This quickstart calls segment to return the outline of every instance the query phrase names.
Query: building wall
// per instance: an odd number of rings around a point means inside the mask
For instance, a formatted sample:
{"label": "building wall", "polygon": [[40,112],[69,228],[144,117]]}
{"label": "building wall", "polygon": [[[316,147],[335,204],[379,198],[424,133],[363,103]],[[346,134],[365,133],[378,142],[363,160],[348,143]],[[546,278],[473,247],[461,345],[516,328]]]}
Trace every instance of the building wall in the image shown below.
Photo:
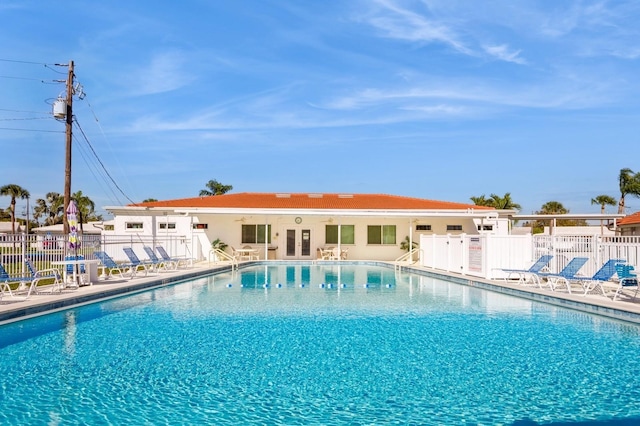
{"label": "building wall", "polygon": [[[412,240],[418,244],[421,235],[435,235],[479,234],[478,227],[481,223],[478,219],[454,217],[433,217],[414,219],[410,222],[410,218],[377,216],[367,217],[341,216],[306,216],[302,213],[298,216],[285,216],[204,214],[191,216],[178,215],[158,216],[116,216],[113,221],[113,230],[104,233],[121,236],[128,235],[135,240],[136,235],[177,237],[184,236],[192,247],[191,253],[198,259],[204,259],[208,257],[212,241],[219,239],[232,247],[239,248],[248,245],[258,250],[261,259],[265,259],[265,244],[248,244],[242,243],[241,235],[242,225],[263,225],[267,224],[271,226],[271,239],[267,246],[278,249],[273,253],[279,259],[285,258],[285,251],[287,230],[310,230],[310,244],[311,254],[308,258],[316,259],[317,247],[338,246],[326,242],[326,225],[355,225],[355,243],[341,245],[341,249],[348,249],[348,259],[393,260],[406,253],[400,247],[400,243],[412,232]],[[368,245],[368,235],[367,225],[396,225],[396,244],[384,245]],[[508,234],[508,221],[503,219],[494,222],[484,221],[482,225],[491,227],[491,231],[482,231],[482,233]],[[429,229],[421,231],[415,230],[418,226]],[[300,223],[295,223],[298,217]]]}

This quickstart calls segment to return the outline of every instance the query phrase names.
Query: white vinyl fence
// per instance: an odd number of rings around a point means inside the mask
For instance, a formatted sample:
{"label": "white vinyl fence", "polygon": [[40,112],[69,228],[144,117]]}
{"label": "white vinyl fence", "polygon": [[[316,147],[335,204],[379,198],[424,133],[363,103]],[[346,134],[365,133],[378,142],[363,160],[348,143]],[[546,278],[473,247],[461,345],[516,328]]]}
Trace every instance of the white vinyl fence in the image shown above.
{"label": "white vinyl fence", "polygon": [[640,258],[640,237],[575,236],[523,235],[514,235],[500,236],[487,234],[477,235],[422,235],[420,239],[421,265],[430,268],[490,279],[500,279],[506,276],[500,269],[528,269],[540,256],[549,254],[554,256],[549,264],[551,272],[559,272],[573,257],[587,257],[589,260],[580,273],[591,277],[608,259],[621,259],[628,263],[638,267]]}
{"label": "white vinyl fence", "polygon": [[143,236],[137,234],[123,235],[101,235],[85,234],[80,237],[80,247],[75,251],[68,249],[68,235],[61,235],[9,234],[0,236],[0,261],[11,277],[28,275],[24,260],[25,256],[29,256],[39,270],[49,268],[51,262],[63,260],[65,256],[78,254],[86,259],[95,259],[94,251],[104,251],[108,254],[117,262],[129,262],[122,248],[131,247],[141,260],[147,260],[148,256],[144,250],[144,246],[154,248],[161,245],[173,257],[183,257],[189,259],[199,260],[203,259],[199,241],[192,241],[189,237],[176,235],[159,237]]}

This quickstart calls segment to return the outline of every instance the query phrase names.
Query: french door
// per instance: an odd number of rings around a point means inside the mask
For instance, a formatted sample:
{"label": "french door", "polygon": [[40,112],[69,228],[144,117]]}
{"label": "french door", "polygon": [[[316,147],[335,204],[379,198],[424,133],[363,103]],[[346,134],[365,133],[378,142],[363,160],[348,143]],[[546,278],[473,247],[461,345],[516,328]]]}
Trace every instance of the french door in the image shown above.
{"label": "french door", "polygon": [[286,240],[284,257],[287,259],[311,259],[314,254],[312,250],[312,234],[310,229],[301,227],[290,227],[285,230]]}

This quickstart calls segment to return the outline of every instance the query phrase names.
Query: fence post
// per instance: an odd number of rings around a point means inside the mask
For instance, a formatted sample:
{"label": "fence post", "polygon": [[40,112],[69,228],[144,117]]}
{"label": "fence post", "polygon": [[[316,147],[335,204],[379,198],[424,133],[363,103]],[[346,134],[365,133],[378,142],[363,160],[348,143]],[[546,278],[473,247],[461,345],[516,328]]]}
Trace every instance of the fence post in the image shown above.
{"label": "fence post", "polygon": [[22,260],[22,271],[21,276],[24,277],[26,276],[26,239],[24,231],[21,235],[21,240]]}

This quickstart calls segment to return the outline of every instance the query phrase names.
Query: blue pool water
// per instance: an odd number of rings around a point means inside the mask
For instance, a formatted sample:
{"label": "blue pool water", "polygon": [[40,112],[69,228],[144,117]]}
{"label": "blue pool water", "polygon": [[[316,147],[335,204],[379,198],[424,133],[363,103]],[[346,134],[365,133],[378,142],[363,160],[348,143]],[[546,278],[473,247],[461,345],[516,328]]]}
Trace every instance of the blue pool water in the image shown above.
{"label": "blue pool water", "polygon": [[236,273],[210,276],[151,291],[0,327],[0,424],[230,424],[439,424],[493,425],[512,424],[633,424],[640,421],[639,327],[417,275],[395,276],[393,270],[370,266],[256,266]]}

